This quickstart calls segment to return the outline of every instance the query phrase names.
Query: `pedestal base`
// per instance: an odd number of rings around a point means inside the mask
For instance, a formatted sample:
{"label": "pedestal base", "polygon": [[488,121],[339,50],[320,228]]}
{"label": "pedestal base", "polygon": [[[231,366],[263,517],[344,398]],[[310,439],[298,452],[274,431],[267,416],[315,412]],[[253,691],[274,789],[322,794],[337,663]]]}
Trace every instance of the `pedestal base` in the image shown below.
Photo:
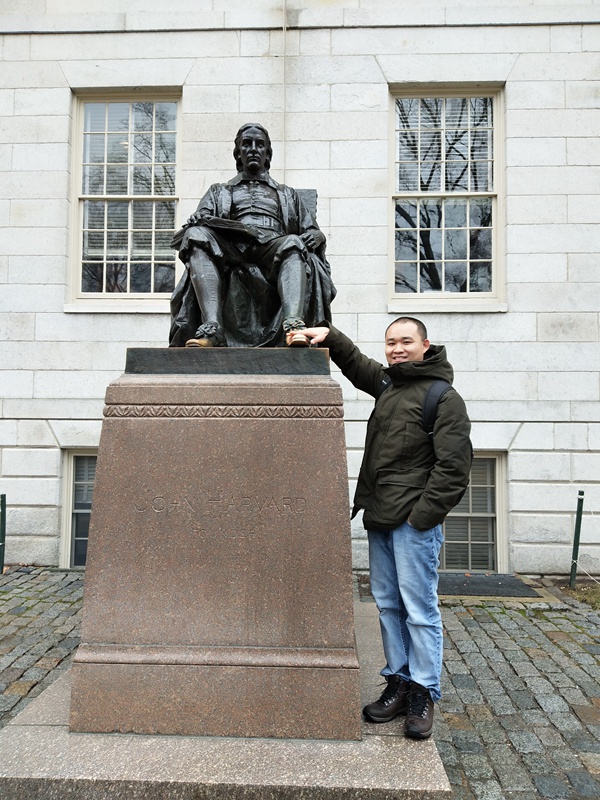
{"label": "pedestal base", "polygon": [[[323,370],[324,352],[294,355],[306,371],[300,374],[238,374],[240,353],[223,349],[219,356],[222,371],[230,359],[237,374],[126,374],[108,388],[96,475],[85,586],[82,644],[74,660],[71,711],[72,731],[158,733],[225,736],[360,739],[359,674],[353,634],[351,552],[346,461],[341,389]],[[277,352],[259,358],[261,368],[277,366]],[[293,362],[283,355],[283,370]],[[193,356],[202,365],[203,351]]]}

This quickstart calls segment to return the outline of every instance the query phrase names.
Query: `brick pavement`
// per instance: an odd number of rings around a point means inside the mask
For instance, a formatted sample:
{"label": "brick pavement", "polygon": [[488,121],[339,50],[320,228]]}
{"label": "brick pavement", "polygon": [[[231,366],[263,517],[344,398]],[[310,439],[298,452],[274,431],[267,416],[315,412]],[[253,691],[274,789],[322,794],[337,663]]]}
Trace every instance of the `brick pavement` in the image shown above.
{"label": "brick pavement", "polygon": [[[444,695],[436,713],[435,739],[457,800],[500,800],[504,798],[568,800],[600,797],[600,615],[587,606],[560,595],[557,589],[551,590],[561,601],[521,603],[505,599],[442,599],[442,609],[445,628]],[[78,642],[83,576],[78,572],[30,568],[28,572],[13,570],[0,577],[0,728],[67,668]]]}

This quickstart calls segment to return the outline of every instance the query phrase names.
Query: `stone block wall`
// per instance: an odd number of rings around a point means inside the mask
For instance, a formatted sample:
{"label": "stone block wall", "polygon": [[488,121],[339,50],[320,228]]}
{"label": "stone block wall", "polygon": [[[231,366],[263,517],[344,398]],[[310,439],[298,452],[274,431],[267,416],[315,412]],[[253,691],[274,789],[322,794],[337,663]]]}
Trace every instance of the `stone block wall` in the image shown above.
{"label": "stone block wall", "polygon": [[[208,0],[196,3],[193,19],[187,2],[172,1],[167,14],[157,1],[88,0],[85,14],[73,11],[71,0],[25,0],[15,10],[1,7],[0,169],[4,187],[0,201],[0,488],[9,501],[7,562],[58,564],[62,524],[64,452],[97,447],[105,386],[123,370],[126,346],[164,346],[169,328],[168,303],[147,313],[125,307],[95,313],[70,301],[69,267],[73,228],[72,146],[74,98],[78,92],[169,88],[181,93],[179,164],[180,222],[186,219],[209,184],[233,175],[232,136],[243,121],[260,120],[272,134],[274,153],[272,175],[294,186],[318,189],[318,213],[339,294],[334,303],[334,322],[374,357],[382,359],[382,331],[396,315],[388,312],[390,144],[390,90],[415,85],[503,86],[503,101],[504,227],[499,231],[505,271],[507,312],[422,312],[407,302],[405,311],[422,316],[435,342],[445,342],[473,420],[476,451],[506,454],[507,482],[501,560],[506,569],[524,572],[568,572],[577,490],[586,490],[582,564],[600,573],[600,269],[600,167],[597,138],[599,124],[600,6],[596,3],[432,0],[422,4],[385,0],[288,1],[284,41],[282,2],[263,0],[254,4]],[[370,400],[337,374],[345,393],[350,490],[357,475]],[[353,528],[356,567],[366,567],[365,539],[358,519]]]}

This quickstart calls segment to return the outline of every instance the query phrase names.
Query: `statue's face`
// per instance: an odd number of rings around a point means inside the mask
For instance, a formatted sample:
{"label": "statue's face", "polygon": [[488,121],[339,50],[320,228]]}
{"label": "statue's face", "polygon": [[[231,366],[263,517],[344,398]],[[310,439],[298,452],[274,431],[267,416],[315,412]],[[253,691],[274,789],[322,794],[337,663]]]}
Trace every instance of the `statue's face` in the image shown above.
{"label": "statue's face", "polygon": [[264,170],[267,157],[267,143],[263,132],[257,128],[252,127],[245,130],[242,138],[239,144],[239,154],[244,170],[249,173],[258,173]]}

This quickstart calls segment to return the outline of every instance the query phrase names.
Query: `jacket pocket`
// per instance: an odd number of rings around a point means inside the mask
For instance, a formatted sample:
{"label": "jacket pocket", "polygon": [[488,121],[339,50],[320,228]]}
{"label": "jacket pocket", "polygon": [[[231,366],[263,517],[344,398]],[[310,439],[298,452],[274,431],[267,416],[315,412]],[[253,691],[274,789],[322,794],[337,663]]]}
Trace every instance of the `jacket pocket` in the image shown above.
{"label": "jacket pocket", "polygon": [[412,470],[404,472],[393,470],[381,470],[377,476],[374,494],[368,506],[374,519],[378,520],[381,525],[394,527],[404,521],[423,492],[427,479],[427,472],[420,470]]}
{"label": "jacket pocket", "polygon": [[393,485],[424,489],[428,478],[428,472],[423,470],[410,470],[406,471],[390,470],[381,470],[378,474],[378,483],[382,485]]}

